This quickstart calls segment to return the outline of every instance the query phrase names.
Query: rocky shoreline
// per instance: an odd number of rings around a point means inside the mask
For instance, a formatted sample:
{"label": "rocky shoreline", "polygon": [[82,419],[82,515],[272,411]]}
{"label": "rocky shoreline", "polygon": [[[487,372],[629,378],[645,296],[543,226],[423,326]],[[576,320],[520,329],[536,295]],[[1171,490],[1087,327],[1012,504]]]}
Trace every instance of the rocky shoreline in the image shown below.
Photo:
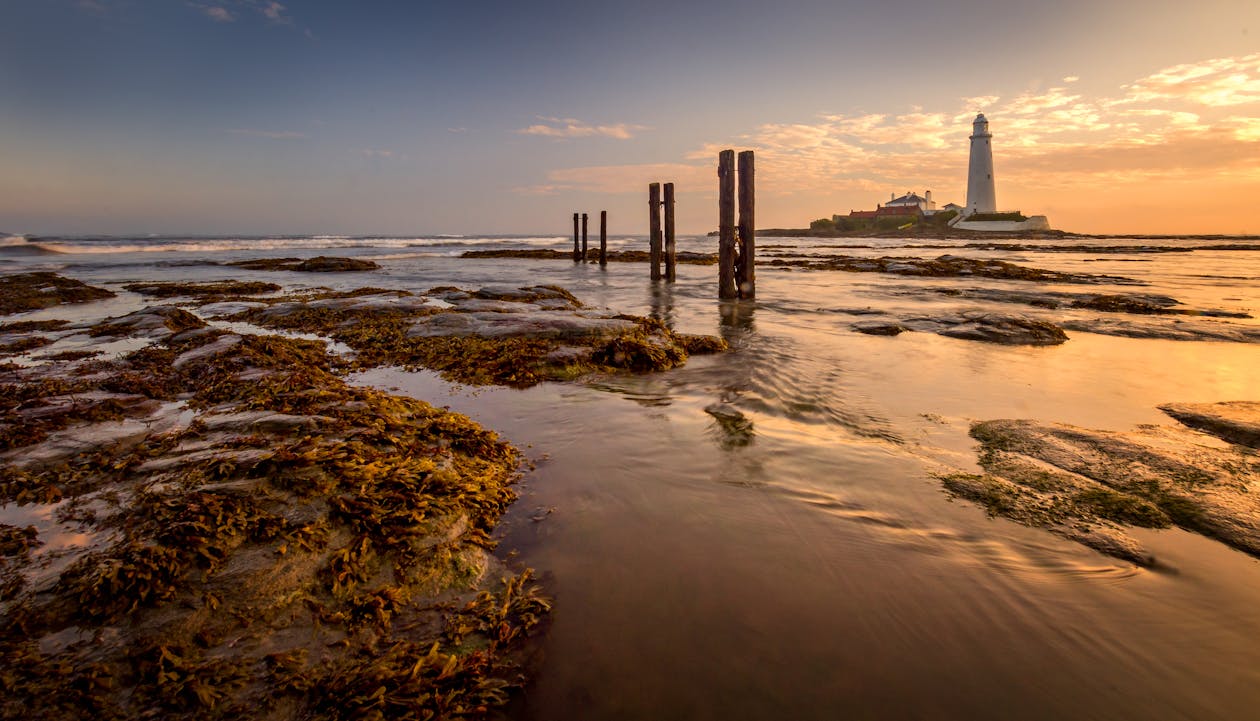
{"label": "rocky shoreline", "polygon": [[[689,353],[722,350],[721,339],[676,334],[656,321],[589,309],[560,287],[436,289],[421,293],[375,289],[277,294],[269,283],[137,283],[133,291],[173,302],[96,322],[18,321],[0,325],[7,360],[0,364],[0,499],[9,522],[0,524],[0,688],[4,715],[46,718],[354,718],[387,717],[482,718],[523,682],[523,643],[546,619],[550,606],[528,569],[510,570],[493,555],[495,523],[513,501],[520,452],[465,417],[410,398],[347,385],[346,372],[385,364],[434,369],[457,382],[523,386],[595,373],[646,372],[684,364]],[[72,279],[26,274],[0,277],[5,297],[33,296],[31,308],[105,297]],[[101,349],[122,342],[137,348],[112,357]],[[327,343],[294,336],[298,331],[326,337]]]}

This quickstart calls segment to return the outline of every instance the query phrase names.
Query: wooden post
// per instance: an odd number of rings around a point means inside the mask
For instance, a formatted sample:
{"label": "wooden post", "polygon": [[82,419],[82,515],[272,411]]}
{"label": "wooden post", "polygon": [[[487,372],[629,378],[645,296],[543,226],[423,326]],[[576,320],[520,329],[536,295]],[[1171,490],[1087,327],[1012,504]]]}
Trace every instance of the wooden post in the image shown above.
{"label": "wooden post", "polygon": [[588,214],[582,212],[581,221],[581,261],[586,262],[588,255]]}
{"label": "wooden post", "polygon": [[739,222],[739,265],[736,275],[736,281],[740,299],[753,299],[755,295],[755,231],[754,214],[755,208],[754,185],[754,151],[743,151],[738,154],[738,200]]}
{"label": "wooden post", "polygon": [[600,222],[600,241],[599,262],[601,266],[607,266],[607,211],[601,211]]}
{"label": "wooden post", "polygon": [[665,278],[667,282],[674,282],[676,278],[675,202],[674,189],[674,183],[664,183],[664,252]]}
{"label": "wooden post", "polygon": [[660,267],[662,250],[661,225],[661,189],[659,183],[650,183],[649,188],[650,224],[650,253],[649,258],[651,279],[655,281],[661,279],[661,271]]}
{"label": "wooden post", "polygon": [[718,294],[720,299],[733,299],[738,297],[735,275],[735,151],[727,149],[720,152],[718,169],[719,185],[719,280]]}
{"label": "wooden post", "polygon": [[579,242],[579,213],[573,213],[573,239],[574,243],[573,254],[573,262],[580,262],[579,251],[580,253]]}

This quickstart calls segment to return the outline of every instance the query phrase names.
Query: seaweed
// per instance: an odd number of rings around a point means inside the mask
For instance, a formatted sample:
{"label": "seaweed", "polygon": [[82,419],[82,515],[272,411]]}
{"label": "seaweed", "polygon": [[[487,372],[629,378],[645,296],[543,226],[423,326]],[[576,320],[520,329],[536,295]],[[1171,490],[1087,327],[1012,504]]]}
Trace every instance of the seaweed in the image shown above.
{"label": "seaweed", "polygon": [[112,291],[93,287],[74,279],[64,277],[52,272],[30,272],[0,276],[0,315],[36,310],[66,303],[83,303],[116,296]]}
{"label": "seaweed", "polygon": [[226,280],[209,282],[161,282],[133,283],[122,286],[126,290],[157,298],[184,297],[200,298],[204,300],[256,295],[281,290],[280,284],[257,281],[238,281]]}
{"label": "seaweed", "polygon": [[232,262],[227,265],[253,270],[275,271],[279,270],[313,272],[337,272],[366,271],[379,269],[379,264],[369,260],[353,258],[326,256],[317,256],[309,259],[291,258],[274,258],[256,259]]}

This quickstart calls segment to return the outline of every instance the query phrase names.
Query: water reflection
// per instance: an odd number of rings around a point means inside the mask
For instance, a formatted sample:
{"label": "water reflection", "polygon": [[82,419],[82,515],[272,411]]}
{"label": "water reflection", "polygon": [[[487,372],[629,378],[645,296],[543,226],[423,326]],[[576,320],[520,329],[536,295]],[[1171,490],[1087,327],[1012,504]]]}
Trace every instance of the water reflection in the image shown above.
{"label": "water reflection", "polygon": [[674,328],[675,324],[674,306],[675,302],[674,293],[674,284],[670,283],[654,282],[651,286],[649,299],[650,305],[649,316],[660,321],[670,328]]}

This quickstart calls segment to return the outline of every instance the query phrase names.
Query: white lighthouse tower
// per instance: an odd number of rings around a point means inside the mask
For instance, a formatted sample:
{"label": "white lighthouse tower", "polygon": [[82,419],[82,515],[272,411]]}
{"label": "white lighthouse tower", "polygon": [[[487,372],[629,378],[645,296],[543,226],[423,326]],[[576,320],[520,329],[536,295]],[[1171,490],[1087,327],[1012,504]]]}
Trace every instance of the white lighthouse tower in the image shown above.
{"label": "white lighthouse tower", "polygon": [[966,216],[978,213],[996,213],[995,188],[993,177],[993,160],[991,144],[992,135],[989,131],[987,118],[981,112],[973,122],[973,132],[970,137],[970,153],[967,192]]}

